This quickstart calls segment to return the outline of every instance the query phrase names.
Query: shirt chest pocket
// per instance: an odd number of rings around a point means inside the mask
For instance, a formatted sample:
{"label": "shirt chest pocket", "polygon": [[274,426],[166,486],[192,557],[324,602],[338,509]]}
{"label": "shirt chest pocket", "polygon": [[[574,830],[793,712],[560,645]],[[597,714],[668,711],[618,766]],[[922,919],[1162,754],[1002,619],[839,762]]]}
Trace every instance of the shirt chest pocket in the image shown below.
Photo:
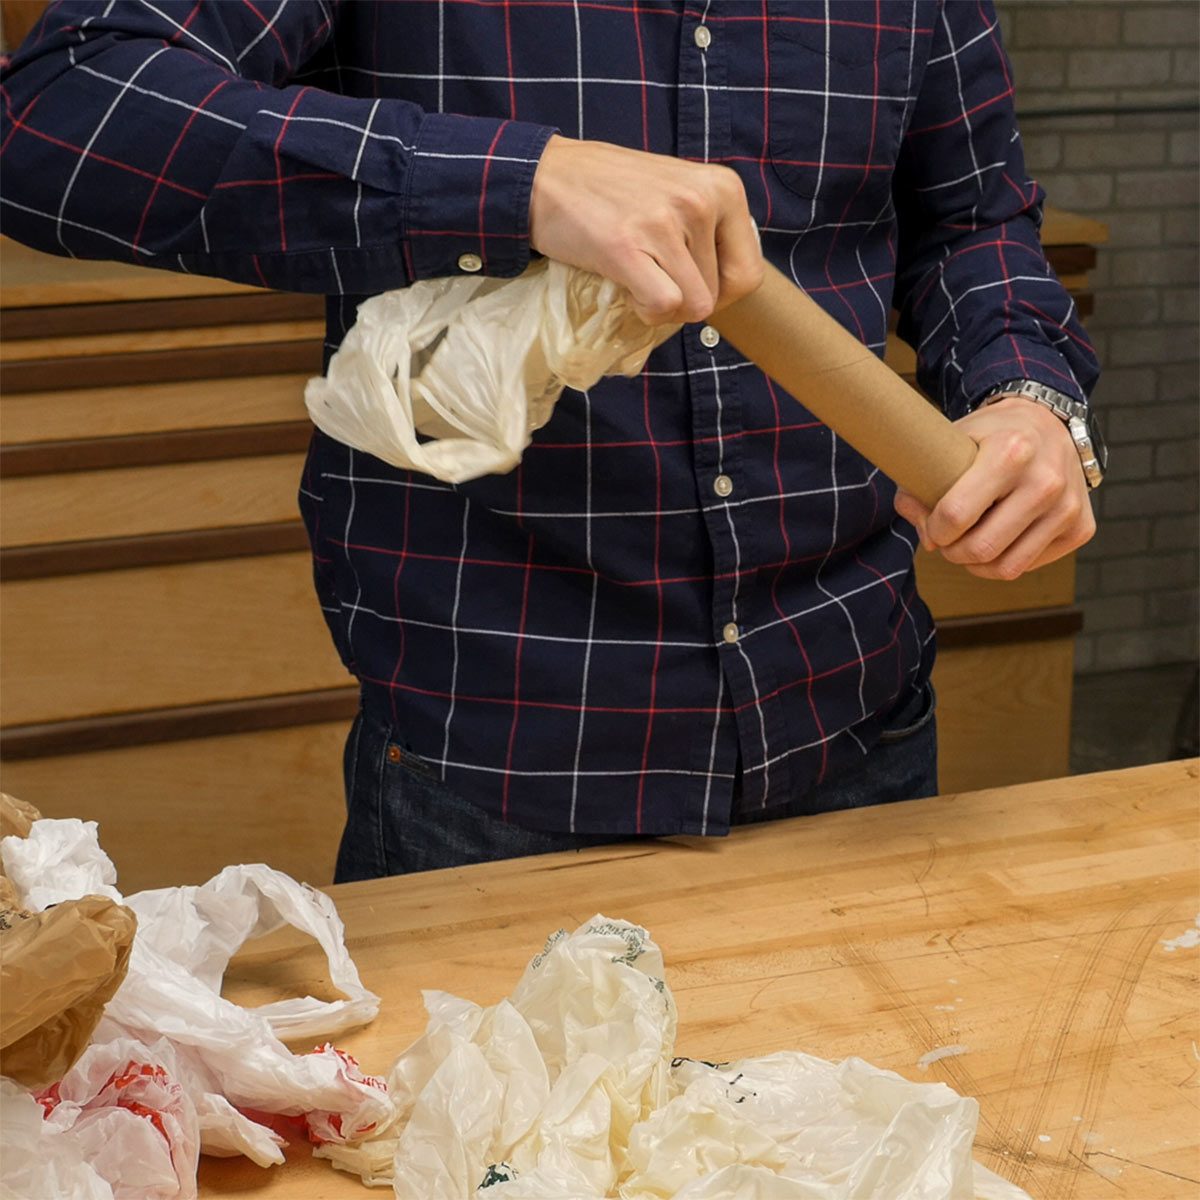
{"label": "shirt chest pocket", "polygon": [[779,0],[769,5],[766,44],[768,72],[765,114],[772,169],[787,188],[811,200],[833,221],[878,220],[889,207],[892,175],[908,105],[913,38],[910,20],[897,20],[894,6],[844,1],[831,7],[827,22],[825,4]]}

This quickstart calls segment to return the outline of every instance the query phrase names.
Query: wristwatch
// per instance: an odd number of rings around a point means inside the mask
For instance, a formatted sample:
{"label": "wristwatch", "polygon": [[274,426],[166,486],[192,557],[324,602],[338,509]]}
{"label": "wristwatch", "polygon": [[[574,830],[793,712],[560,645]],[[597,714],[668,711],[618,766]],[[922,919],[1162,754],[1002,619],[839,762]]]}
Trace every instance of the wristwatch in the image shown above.
{"label": "wristwatch", "polygon": [[1064,422],[1076,446],[1085,478],[1090,489],[1098,487],[1104,476],[1108,462],[1108,450],[1095,415],[1088,405],[1043,384],[1029,379],[1015,379],[1000,383],[986,392],[977,408],[986,406],[1008,395],[1020,395],[1049,409]]}

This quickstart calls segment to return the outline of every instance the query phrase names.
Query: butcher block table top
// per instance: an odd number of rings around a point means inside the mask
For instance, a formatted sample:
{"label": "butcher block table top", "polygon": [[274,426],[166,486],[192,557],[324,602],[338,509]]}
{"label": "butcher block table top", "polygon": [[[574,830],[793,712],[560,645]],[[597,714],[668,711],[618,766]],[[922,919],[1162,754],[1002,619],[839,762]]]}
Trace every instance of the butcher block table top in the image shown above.
{"label": "butcher block table top", "polygon": [[[444,989],[488,1005],[507,995],[549,931],[578,926],[597,912],[643,924],[661,946],[679,1011],[678,1052],[717,1061],[797,1048],[836,1060],[853,1054],[916,1080],[942,1080],[982,1105],[976,1157],[1043,1200],[1200,1196],[1200,993],[1196,986],[1200,948],[1169,944],[1194,926],[1200,906],[1200,760],[1023,785],[750,827],[722,840],[669,839],[332,887],[363,981],[384,999],[373,1025],[338,1039],[370,1071],[382,1074],[424,1026],[420,989]],[[200,1193],[297,1199],[378,1196],[295,1145],[285,1166],[263,1170],[240,1160],[202,1160]],[[225,994],[247,1004],[305,992],[332,999],[319,949],[282,933],[249,949],[230,965]],[[952,1044],[968,1050],[919,1069],[921,1055]]]}

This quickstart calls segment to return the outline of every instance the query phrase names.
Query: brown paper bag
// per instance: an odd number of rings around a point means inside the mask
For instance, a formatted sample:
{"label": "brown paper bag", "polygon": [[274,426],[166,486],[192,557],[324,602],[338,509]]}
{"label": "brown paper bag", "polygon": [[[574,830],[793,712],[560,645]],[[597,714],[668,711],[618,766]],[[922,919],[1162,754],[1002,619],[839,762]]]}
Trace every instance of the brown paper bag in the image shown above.
{"label": "brown paper bag", "polygon": [[[28,1087],[44,1085],[62,1077],[84,1051],[107,1003],[126,976],[137,920],[132,911],[106,897],[88,896],[32,914],[21,906],[12,882],[0,871],[0,1071]],[[40,817],[35,808],[0,793],[0,836],[26,836],[32,823]]]}
{"label": "brown paper bag", "polygon": [[[14,835],[22,837],[27,836],[32,823],[40,818],[40,812],[33,806],[4,793],[0,793],[0,837]],[[1,867],[0,874],[4,874]]]}

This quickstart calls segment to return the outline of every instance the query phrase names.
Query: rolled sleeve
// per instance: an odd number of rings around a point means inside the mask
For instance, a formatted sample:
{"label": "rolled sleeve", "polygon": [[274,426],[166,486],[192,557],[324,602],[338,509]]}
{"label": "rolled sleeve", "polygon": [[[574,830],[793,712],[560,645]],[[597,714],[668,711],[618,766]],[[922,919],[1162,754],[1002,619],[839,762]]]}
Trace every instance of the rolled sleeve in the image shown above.
{"label": "rolled sleeve", "polygon": [[1011,72],[1000,42],[998,22],[991,2],[945,3],[939,7],[931,55],[906,132],[892,186],[900,229],[896,296],[900,334],[916,348],[919,381],[953,419],[965,415],[994,385],[1017,377],[1034,380],[1083,400],[1098,376],[1098,363],[1073,301],[1047,262],[1038,237],[1044,193],[1026,172],[1014,111]]}

